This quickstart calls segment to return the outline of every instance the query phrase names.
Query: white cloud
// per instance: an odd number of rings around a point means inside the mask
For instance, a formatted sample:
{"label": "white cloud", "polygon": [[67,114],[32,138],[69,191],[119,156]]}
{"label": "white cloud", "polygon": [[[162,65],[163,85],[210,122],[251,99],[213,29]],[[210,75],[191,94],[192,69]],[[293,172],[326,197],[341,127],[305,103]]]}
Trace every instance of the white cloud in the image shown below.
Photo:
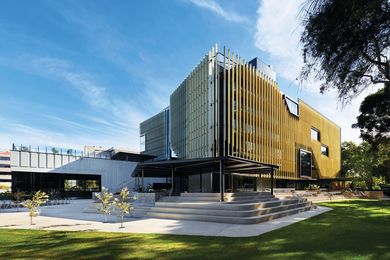
{"label": "white cloud", "polygon": [[[91,108],[90,115],[83,115],[85,121],[81,123],[62,118],[56,115],[35,115],[44,117],[49,122],[60,127],[61,131],[57,132],[53,132],[47,127],[33,127],[13,120],[1,125],[6,126],[8,131],[13,137],[8,142],[0,144],[7,147],[12,142],[19,142],[35,144],[54,145],[65,145],[72,148],[72,146],[79,147],[84,144],[104,146],[118,146],[122,147],[126,146],[132,150],[137,151],[139,147],[138,132],[138,124],[148,116],[129,100],[124,100],[119,97],[110,95],[105,87],[97,83],[99,81],[96,75],[82,71],[78,71],[72,63],[66,60],[59,59],[48,57],[40,57],[29,55],[23,55],[16,59],[8,60],[2,58],[1,62],[18,69],[47,78],[55,82],[61,83],[57,87],[71,88],[75,95],[81,97],[79,98]],[[7,131],[2,129],[3,134]]]}
{"label": "white cloud", "polygon": [[258,13],[258,18],[256,26],[255,42],[255,46],[264,51],[269,53],[275,63],[273,65],[278,73],[287,79],[294,80],[298,77],[301,66],[303,63],[298,45],[302,29],[297,20],[299,8],[304,0],[269,0],[267,1],[262,1],[257,13]]}
{"label": "white cloud", "polygon": [[[304,30],[299,21],[299,15],[300,9],[305,0],[286,0],[282,1],[278,0],[262,0],[258,10],[258,17],[256,27],[255,42],[255,46],[270,55],[272,64],[279,75],[288,80],[297,84],[296,78],[298,77],[303,63],[299,42],[301,32]],[[359,113],[359,106],[364,97],[376,89],[375,88],[366,91],[353,100],[350,104],[343,106],[338,100],[336,91],[333,90],[323,95],[319,94],[319,83],[311,80],[310,86],[297,87],[297,96],[304,95],[311,98],[302,98],[302,99],[336,123],[342,128],[342,141],[352,140],[360,143],[359,133],[359,129],[352,129],[351,125],[356,122],[356,118]]]}
{"label": "white cloud", "polygon": [[228,21],[240,23],[248,23],[249,19],[248,18],[233,11],[229,11],[222,8],[216,1],[212,0],[190,0],[188,1],[197,6],[208,10],[213,12],[217,14],[223,18]]}
{"label": "white cloud", "polygon": [[[162,91],[160,80],[150,74],[134,57],[139,57],[139,50],[133,50],[129,36],[123,33],[109,23],[102,17],[75,3],[77,13],[72,9],[58,9],[63,17],[69,22],[75,24],[81,36],[85,37],[97,54],[128,74],[130,78],[136,78],[145,85],[141,97],[134,94],[130,98],[119,96],[103,85],[100,75],[94,75],[67,60],[50,57],[45,57],[30,55],[22,55],[17,58],[0,57],[0,63],[6,66],[44,77],[56,82],[57,87],[71,88],[75,95],[79,97],[83,102],[89,106],[89,111],[74,114],[79,120],[74,122],[56,115],[50,119],[53,124],[57,124],[63,132],[67,133],[66,138],[60,138],[47,127],[41,126],[30,129],[33,133],[29,136],[24,132],[16,131],[16,127],[12,129],[11,136],[6,143],[4,127],[0,126],[2,134],[0,146],[8,146],[11,141],[35,144],[38,139],[41,145],[49,143],[53,140],[57,140],[57,146],[70,144],[66,146],[85,144],[107,146],[126,146],[133,150],[139,150],[139,123],[149,117],[151,112],[158,112],[169,103],[169,92],[166,92],[167,86]],[[143,53],[141,58],[144,63],[146,55]],[[146,104],[143,100],[151,100],[155,101]],[[20,123],[13,119],[9,124]],[[41,135],[41,131],[46,131],[47,135]],[[137,90],[129,87],[129,92]]]}

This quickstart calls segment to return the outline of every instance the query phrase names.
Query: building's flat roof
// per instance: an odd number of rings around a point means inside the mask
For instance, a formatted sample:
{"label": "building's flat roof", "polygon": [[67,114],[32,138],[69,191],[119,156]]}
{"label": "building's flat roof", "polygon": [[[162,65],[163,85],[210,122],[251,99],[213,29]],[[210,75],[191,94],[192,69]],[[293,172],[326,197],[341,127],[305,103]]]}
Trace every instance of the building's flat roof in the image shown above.
{"label": "building's flat roof", "polygon": [[138,162],[142,162],[156,158],[156,156],[149,155],[136,153],[130,152],[120,151],[116,151],[112,154],[111,159],[116,160],[133,161]]}

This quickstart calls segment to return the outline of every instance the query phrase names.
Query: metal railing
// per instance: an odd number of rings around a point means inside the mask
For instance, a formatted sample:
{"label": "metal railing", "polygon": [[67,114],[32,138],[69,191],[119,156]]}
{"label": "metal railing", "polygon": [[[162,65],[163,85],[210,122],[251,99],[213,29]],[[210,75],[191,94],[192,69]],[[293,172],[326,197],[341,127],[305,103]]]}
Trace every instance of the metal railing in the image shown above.
{"label": "metal railing", "polygon": [[48,146],[38,146],[24,145],[22,144],[18,145],[12,144],[12,148],[11,151],[31,152],[42,153],[60,155],[64,155],[78,157],[96,158],[103,159],[111,159],[111,153],[109,152],[103,151],[85,152],[80,150],[74,149],[56,147]]}

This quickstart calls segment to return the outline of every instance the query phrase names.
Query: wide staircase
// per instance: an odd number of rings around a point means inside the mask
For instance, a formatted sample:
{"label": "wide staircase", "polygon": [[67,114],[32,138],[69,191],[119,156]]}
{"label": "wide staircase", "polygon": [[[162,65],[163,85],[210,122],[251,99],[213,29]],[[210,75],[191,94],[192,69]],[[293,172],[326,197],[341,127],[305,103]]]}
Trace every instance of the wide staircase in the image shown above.
{"label": "wide staircase", "polygon": [[179,196],[162,197],[153,207],[149,206],[137,206],[132,216],[139,217],[144,217],[170,219],[186,220],[240,224],[253,224],[262,222],[286,216],[313,209],[315,207],[304,198],[293,198],[279,199],[266,192],[250,192],[246,193],[225,193],[224,202],[219,201],[220,193],[183,193]]}

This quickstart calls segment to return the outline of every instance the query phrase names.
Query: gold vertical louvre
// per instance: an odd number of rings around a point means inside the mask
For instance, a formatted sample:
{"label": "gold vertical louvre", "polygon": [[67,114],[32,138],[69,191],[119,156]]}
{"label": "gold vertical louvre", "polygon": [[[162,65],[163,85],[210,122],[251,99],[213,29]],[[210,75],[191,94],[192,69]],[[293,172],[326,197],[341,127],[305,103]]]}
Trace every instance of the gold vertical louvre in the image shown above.
{"label": "gold vertical louvre", "polygon": [[[324,178],[336,177],[340,169],[340,128],[303,102],[299,100],[299,117],[295,116],[290,113],[284,97],[275,81],[266,75],[259,69],[247,63],[235,53],[224,49],[224,70],[223,74],[226,94],[226,142],[228,154],[234,156],[266,163],[276,164],[280,167],[276,174],[276,178],[289,179],[299,179],[299,166],[298,149],[304,149],[312,152],[319,177]],[[311,140],[310,131],[311,127],[319,128],[321,137],[320,142]],[[330,156],[328,157],[321,155],[321,144],[328,145]]]}

